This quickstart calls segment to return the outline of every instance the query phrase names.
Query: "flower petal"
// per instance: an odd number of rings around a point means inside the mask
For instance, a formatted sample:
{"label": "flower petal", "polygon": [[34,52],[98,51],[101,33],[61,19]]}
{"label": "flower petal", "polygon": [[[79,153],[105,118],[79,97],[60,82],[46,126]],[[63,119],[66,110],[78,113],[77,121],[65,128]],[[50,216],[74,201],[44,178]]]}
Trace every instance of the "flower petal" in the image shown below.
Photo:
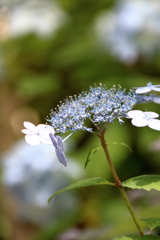
{"label": "flower petal", "polygon": [[43,127],[45,126],[41,127],[41,129],[39,126],[38,134],[42,137],[46,138],[47,139],[51,139],[49,137],[49,133],[52,133],[54,135],[55,132],[53,128],[49,126],[47,126]]}
{"label": "flower petal", "polygon": [[145,116],[143,112],[139,110],[132,110],[128,112],[127,113],[128,118],[137,118],[141,117],[142,118]]}
{"label": "flower petal", "polygon": [[[52,145],[52,142],[50,138],[47,138],[49,139],[39,136],[38,136],[41,143],[45,144],[49,144]],[[49,136],[49,135],[48,134],[48,136]]]}
{"label": "flower petal", "polygon": [[27,129],[24,129],[20,131],[22,132],[22,133],[30,135],[34,135],[36,133],[32,131]]}
{"label": "flower petal", "polygon": [[146,93],[151,91],[151,88],[147,87],[140,87],[138,88],[137,88],[135,92],[138,94],[141,94]]}
{"label": "flower petal", "polygon": [[65,166],[67,166],[67,162],[64,152],[61,151],[60,148],[55,148],[56,154],[59,161]]}
{"label": "flower petal", "polygon": [[150,84],[154,87],[160,87],[160,85],[154,85]]}
{"label": "flower petal", "polygon": [[56,137],[51,133],[49,133],[49,136],[52,142],[52,143],[56,149],[58,146],[58,145]]}
{"label": "flower petal", "polygon": [[158,88],[154,86],[153,86],[150,88],[154,91],[160,92],[160,88]]}
{"label": "flower petal", "polygon": [[156,103],[160,104],[160,97],[156,96],[158,97],[153,97],[153,100],[152,101]]}
{"label": "flower petal", "polygon": [[63,153],[64,151],[64,146],[62,140],[62,138],[61,137],[57,135],[56,137],[58,146]]}
{"label": "flower petal", "polygon": [[134,126],[141,127],[147,126],[149,121],[143,118],[133,118],[131,121]]}
{"label": "flower petal", "polygon": [[47,129],[47,130],[55,133],[55,132],[52,126],[45,124],[41,124],[37,125],[37,128],[40,129]]}
{"label": "flower petal", "polygon": [[27,129],[32,131],[36,133],[37,133],[37,127],[33,124],[29,122],[24,122],[25,129],[26,127]]}
{"label": "flower petal", "polygon": [[37,145],[41,144],[40,139],[39,141],[39,136],[37,135],[26,135],[25,138],[26,142],[31,145]]}
{"label": "flower petal", "polygon": [[148,126],[153,129],[156,130],[160,131],[160,120],[156,119],[150,119],[149,122]]}
{"label": "flower petal", "polygon": [[37,127],[38,129],[50,127],[49,125],[44,124],[41,124],[37,125]]}
{"label": "flower petal", "polygon": [[160,115],[154,112],[148,111],[149,112],[144,112],[145,117],[148,118],[152,118],[150,119],[155,118],[156,118]]}

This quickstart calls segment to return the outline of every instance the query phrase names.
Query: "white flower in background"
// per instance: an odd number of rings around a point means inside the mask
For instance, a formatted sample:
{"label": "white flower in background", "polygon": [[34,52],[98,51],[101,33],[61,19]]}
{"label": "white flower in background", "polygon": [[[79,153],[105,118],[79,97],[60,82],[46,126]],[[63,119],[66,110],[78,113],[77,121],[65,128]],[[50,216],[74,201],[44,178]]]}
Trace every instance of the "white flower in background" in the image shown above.
{"label": "white flower in background", "polygon": [[[52,194],[60,189],[62,189],[73,182],[85,176],[84,168],[73,159],[67,158],[70,168],[64,168],[57,160],[56,154],[53,152],[53,145],[41,144],[34,147],[26,143],[24,139],[16,142],[6,151],[1,156],[1,160],[0,166],[2,170],[1,178],[3,186],[15,202],[17,211],[16,214],[24,220],[34,223],[46,225],[70,213],[74,209],[79,209],[79,204],[76,195],[71,191],[65,192],[66,195],[60,195],[52,199],[51,205],[48,205],[47,200]],[[71,142],[67,142],[65,147],[68,152],[74,142],[73,138]],[[67,200],[64,205],[64,198]]]}
{"label": "white flower in background", "polygon": [[12,3],[5,4],[7,5],[7,10],[9,18],[7,22],[8,24],[9,31],[9,35],[10,37],[17,36],[30,33],[30,32],[34,32],[35,34],[46,37],[46,36],[50,36],[50,34],[54,34],[58,28],[59,28],[67,22],[69,18],[66,12],[65,13],[59,4],[54,1],[47,1],[49,0],[43,1],[30,0],[28,1],[18,1],[20,2],[14,8]]}
{"label": "white flower in background", "polygon": [[131,121],[134,126],[141,127],[147,126],[155,130],[156,130],[160,131],[160,120],[156,119],[154,119],[160,115],[154,112],[143,112],[139,110],[132,110],[127,113],[128,118],[132,118],[132,120]]}
{"label": "white flower in background", "polygon": [[160,85],[152,85],[152,83],[151,82],[147,83],[147,86],[143,87],[138,87],[134,88],[137,90],[135,92],[138,94],[142,94],[147,93],[151,91],[155,91],[160,92]]}
{"label": "white flower in background", "polygon": [[42,143],[47,144],[51,144],[52,146],[52,142],[49,136],[49,133],[53,133],[54,134],[55,132],[53,128],[51,126],[43,124],[40,124],[36,126],[33,124],[29,122],[24,122],[24,126],[27,128],[22,130],[23,133],[26,134],[25,139],[28,144],[33,145],[38,145]]}
{"label": "white flower in background", "polygon": [[159,1],[155,0],[150,1],[150,5],[146,0],[120,0],[122,1],[117,1],[113,8],[109,11],[104,12],[98,16],[95,23],[96,35],[107,50],[108,51],[110,50],[116,57],[127,64],[132,64],[140,57],[145,59],[155,54],[160,51],[160,46],[159,42],[160,34],[160,6]]}

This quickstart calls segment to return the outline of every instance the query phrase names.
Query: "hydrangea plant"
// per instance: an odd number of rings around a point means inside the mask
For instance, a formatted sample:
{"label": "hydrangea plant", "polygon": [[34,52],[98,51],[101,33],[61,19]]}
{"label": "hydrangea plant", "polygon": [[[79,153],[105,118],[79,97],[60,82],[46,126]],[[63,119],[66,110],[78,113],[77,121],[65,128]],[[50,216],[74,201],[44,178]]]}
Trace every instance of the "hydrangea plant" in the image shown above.
{"label": "hydrangea plant", "polygon": [[[149,235],[145,235],[134,212],[124,188],[125,187],[135,189],[142,189],[149,190],[153,189],[160,190],[160,175],[145,175],[132,178],[122,182],[119,178],[110,156],[107,143],[105,139],[105,133],[109,124],[114,122],[117,118],[120,124],[121,124],[130,119],[132,124],[137,127],[143,127],[147,126],[155,130],[160,131],[160,125],[159,114],[151,111],[143,112],[139,110],[132,110],[137,104],[152,102],[160,103],[160,96],[156,95],[155,92],[160,92],[160,85],[153,85],[149,83],[144,87],[133,88],[128,92],[120,86],[113,86],[110,90],[104,85],[100,84],[99,86],[92,87],[87,91],[82,92],[81,94],[70,97],[60,104],[56,109],[51,111],[50,116],[47,120],[49,124],[39,124],[37,127],[33,124],[28,122],[24,122],[25,129],[21,130],[25,135],[26,142],[32,145],[47,144],[53,144],[58,160],[65,166],[67,166],[67,160],[64,151],[63,142],[75,132],[79,130],[87,131],[94,134],[99,138],[101,145],[92,149],[89,153],[85,164],[85,168],[91,159],[92,155],[102,147],[115,183],[109,182],[105,179],[100,177],[96,177],[82,180],[71,185],[53,194],[48,201],[50,202],[53,197],[58,194],[65,191],[76,188],[94,185],[110,185],[118,187],[122,197],[124,200],[132,218],[136,226],[140,236],[134,235],[125,236],[117,239],[125,240],[126,239],[130,240],[137,239],[160,239],[158,236],[152,234],[153,229],[158,226],[160,226],[160,219],[155,218],[143,219],[150,229]],[[59,134],[63,134],[69,132],[68,137],[62,140]]]}

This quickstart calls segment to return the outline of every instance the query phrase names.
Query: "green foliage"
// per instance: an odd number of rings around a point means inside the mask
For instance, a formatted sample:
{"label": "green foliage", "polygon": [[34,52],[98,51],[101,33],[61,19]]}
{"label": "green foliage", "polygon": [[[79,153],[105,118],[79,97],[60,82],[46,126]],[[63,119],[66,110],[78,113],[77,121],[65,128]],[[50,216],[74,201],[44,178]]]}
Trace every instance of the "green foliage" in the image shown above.
{"label": "green foliage", "polygon": [[101,148],[101,146],[97,146],[97,147],[92,148],[88,154],[85,164],[85,168],[86,168],[88,164],[91,160],[92,156]]}
{"label": "green foliage", "polygon": [[160,240],[160,237],[156,235],[148,234],[150,235],[145,235],[138,238],[138,240]]}
{"label": "green foliage", "polygon": [[160,237],[159,237],[155,235],[147,235],[141,236],[131,235],[127,235],[129,236],[124,236],[113,239],[116,240],[160,240]]}
{"label": "green foliage", "polygon": [[142,175],[144,176],[140,176],[132,178],[122,182],[122,186],[125,187],[131,188],[134,189],[143,189],[149,191],[152,189],[154,189],[160,191],[160,175]]}
{"label": "green foliage", "polygon": [[110,185],[114,185],[114,184],[109,182],[105,179],[101,177],[93,177],[95,178],[90,178],[82,180],[79,181],[59,191],[58,191],[51,196],[48,200],[48,203],[50,203],[51,199],[56,195],[65,191],[73,189],[78,188],[86,187],[96,185],[101,185],[105,184]]}
{"label": "green foliage", "polygon": [[124,236],[113,239],[115,240],[138,240],[139,236],[135,235],[126,235],[128,236]]}
{"label": "green foliage", "polygon": [[[17,82],[17,91],[19,94],[20,96],[23,92],[23,96],[24,96],[29,99],[30,99],[41,96],[45,96],[59,89],[59,85],[57,77],[52,74],[53,75],[32,74],[25,77],[20,80],[22,81]],[[45,85],[44,83],[45,81]]]}
{"label": "green foliage", "polygon": [[[132,153],[132,151],[130,147],[128,145],[124,143],[112,142],[114,143],[110,143],[114,145],[115,144],[119,144],[128,148],[131,153]],[[108,143],[108,145],[109,145],[109,144]]]}
{"label": "green foliage", "polygon": [[159,225],[160,227],[160,218],[139,218],[144,222],[145,222],[148,227],[149,227],[151,231],[149,232],[152,232],[154,228],[158,227]]}

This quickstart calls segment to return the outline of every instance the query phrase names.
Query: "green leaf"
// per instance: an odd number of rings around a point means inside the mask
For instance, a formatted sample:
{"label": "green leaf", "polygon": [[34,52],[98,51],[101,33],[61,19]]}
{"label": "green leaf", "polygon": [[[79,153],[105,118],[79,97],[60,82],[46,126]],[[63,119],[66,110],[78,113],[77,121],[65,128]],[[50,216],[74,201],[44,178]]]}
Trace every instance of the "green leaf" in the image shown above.
{"label": "green leaf", "polygon": [[86,168],[88,164],[91,160],[91,158],[101,147],[102,146],[98,146],[93,148],[92,148],[88,154],[85,164],[85,168]]}
{"label": "green leaf", "polygon": [[96,185],[104,185],[104,184],[116,186],[114,185],[116,184],[108,182],[107,180],[101,177],[95,177],[93,178],[88,178],[83,180],[77,181],[79,182],[74,183],[67,187],[54,193],[48,200],[48,203],[50,203],[51,199],[56,195],[65,191],[77,188],[86,187]]}
{"label": "green leaf", "polygon": [[145,222],[148,227],[152,230],[157,227],[160,226],[160,218],[139,218],[144,222]]}
{"label": "green leaf", "polygon": [[126,236],[118,237],[112,240],[138,240],[139,236],[135,235],[128,235]]}
{"label": "green leaf", "polygon": [[156,235],[148,234],[149,235],[145,235],[138,238],[137,240],[160,240],[160,237]]}
{"label": "green leaf", "polygon": [[148,235],[140,236],[134,235],[130,235],[119,237],[112,240],[160,240],[160,237],[156,235],[152,235],[150,234]]}
{"label": "green leaf", "polygon": [[142,175],[144,176],[140,176],[129,179],[123,182],[122,181],[122,186],[125,187],[131,188],[134,189],[143,189],[149,191],[152,189],[159,190],[160,190],[160,175]]}
{"label": "green leaf", "polygon": [[[124,143],[114,142],[110,144],[117,144],[122,145],[128,148],[131,153],[132,153],[132,151],[130,147],[126,144]],[[108,143],[108,145],[109,145],[109,144]]]}

